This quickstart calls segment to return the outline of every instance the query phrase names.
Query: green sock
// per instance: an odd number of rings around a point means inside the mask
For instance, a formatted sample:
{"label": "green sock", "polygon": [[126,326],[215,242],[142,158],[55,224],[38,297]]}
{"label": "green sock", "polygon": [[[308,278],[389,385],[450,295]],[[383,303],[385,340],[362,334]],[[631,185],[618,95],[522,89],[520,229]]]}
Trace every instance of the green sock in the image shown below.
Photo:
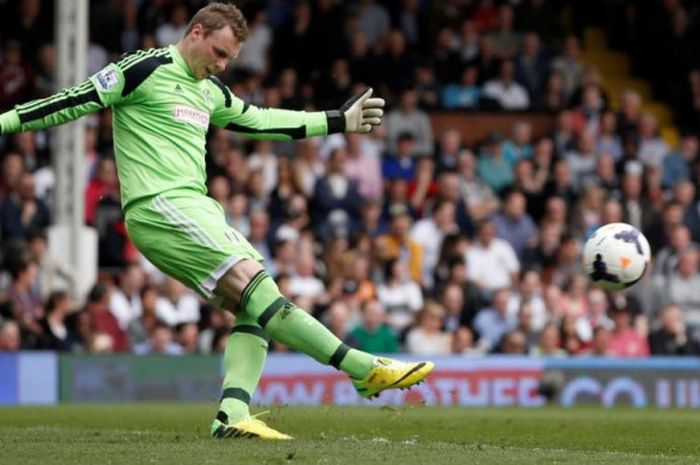
{"label": "green sock", "polygon": [[219,410],[226,415],[226,419],[223,423],[232,424],[244,419],[249,413],[250,398],[253,394],[261,376],[268,349],[268,338],[264,331],[253,318],[242,312],[236,318],[236,323],[228,340],[224,355],[225,373],[223,384],[223,394]]}
{"label": "green sock", "polygon": [[310,356],[323,364],[330,364],[348,374],[353,379],[363,379],[369,374],[374,358],[371,354],[348,347],[323,325],[305,311],[282,297],[273,279],[266,272],[261,271],[250,282],[242,294],[240,307],[250,316],[256,319],[258,323],[272,339]]}

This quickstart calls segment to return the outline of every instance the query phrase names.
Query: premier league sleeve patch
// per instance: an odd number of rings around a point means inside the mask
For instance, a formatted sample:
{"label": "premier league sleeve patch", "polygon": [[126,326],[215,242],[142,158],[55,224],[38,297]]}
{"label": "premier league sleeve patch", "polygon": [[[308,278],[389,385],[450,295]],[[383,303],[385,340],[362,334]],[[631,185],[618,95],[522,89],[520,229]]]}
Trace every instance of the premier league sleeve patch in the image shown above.
{"label": "premier league sleeve patch", "polygon": [[107,91],[119,83],[119,78],[114,69],[110,67],[103,70],[99,72],[95,75],[95,80],[99,87],[103,91]]}

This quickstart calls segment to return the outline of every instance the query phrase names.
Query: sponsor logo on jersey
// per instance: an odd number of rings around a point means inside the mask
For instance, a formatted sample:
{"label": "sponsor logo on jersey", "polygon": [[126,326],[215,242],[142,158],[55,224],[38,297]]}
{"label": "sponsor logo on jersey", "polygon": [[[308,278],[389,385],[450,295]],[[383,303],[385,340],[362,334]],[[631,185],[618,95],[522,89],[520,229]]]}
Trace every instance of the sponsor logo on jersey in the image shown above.
{"label": "sponsor logo on jersey", "polygon": [[99,87],[104,91],[108,91],[112,87],[119,83],[119,78],[115,72],[115,69],[109,68],[96,73],[96,80]]}
{"label": "sponsor logo on jersey", "polygon": [[183,90],[179,83],[177,84],[176,84],[174,88],[174,92],[182,94]]}
{"label": "sponsor logo on jersey", "polygon": [[209,126],[209,114],[203,111],[184,105],[179,104],[174,106],[173,115],[175,120],[185,122],[206,130]]}

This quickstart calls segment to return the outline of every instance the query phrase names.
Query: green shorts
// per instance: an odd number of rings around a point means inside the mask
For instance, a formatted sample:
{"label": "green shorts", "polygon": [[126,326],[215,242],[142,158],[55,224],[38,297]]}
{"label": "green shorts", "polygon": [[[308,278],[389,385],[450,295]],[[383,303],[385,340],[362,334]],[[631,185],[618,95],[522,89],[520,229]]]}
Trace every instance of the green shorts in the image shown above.
{"label": "green shorts", "polygon": [[243,259],[250,259],[262,262],[263,258],[242,235],[227,224],[222,206],[212,198],[200,194],[180,191],[163,194],[131,204],[125,214],[126,226],[130,239],[149,261],[162,271],[178,280],[207,299],[212,299],[218,281],[234,264]]}

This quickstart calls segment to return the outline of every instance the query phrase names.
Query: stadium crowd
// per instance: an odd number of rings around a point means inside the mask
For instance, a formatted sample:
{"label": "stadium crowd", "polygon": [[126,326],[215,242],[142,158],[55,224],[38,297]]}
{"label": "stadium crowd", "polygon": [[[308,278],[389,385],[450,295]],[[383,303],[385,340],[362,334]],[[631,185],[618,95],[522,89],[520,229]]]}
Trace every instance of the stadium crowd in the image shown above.
{"label": "stadium crowd", "polygon": [[[331,109],[368,84],[390,104],[383,126],[368,135],[341,135],[282,143],[246,140],[224,130],[212,129],[207,146],[208,194],[221,203],[229,224],[248,237],[285,294],[318,317],[345,342],[371,352],[425,354],[529,354],[533,356],[595,356],[700,355],[700,224],[698,134],[684,130],[679,147],[670,147],[659,137],[654,116],[644,112],[641,96],[630,90],[619,96],[620,108],[612,108],[599,71],[580,64],[581,40],[565,18],[583,2],[540,0],[252,1],[241,1],[253,33],[223,79],[237,96],[254,105],[300,109]],[[129,242],[124,226],[112,149],[110,112],[87,117],[85,221],[99,232],[100,280],[83,300],[66,292],[75,278],[69,268],[51,257],[45,232],[52,220],[51,131],[1,137],[0,228],[3,261],[0,282],[0,351],[40,349],[93,353],[114,352],[184,354],[222,353],[234,316],[210,306],[182,284],[159,273]],[[56,66],[52,1],[0,1],[2,63],[0,67],[0,110],[54,92]],[[194,0],[107,0],[91,2],[91,32],[86,75],[96,72],[127,49],[168,46],[180,39],[192,12],[206,2]],[[600,224],[627,221],[648,235],[654,258],[644,279],[630,291],[606,293],[592,286],[582,267],[581,250],[586,237]],[[442,111],[522,111],[510,134],[494,132],[479,144],[467,145],[456,127],[434,134],[429,114]],[[677,1],[658,1],[674,35],[681,20],[689,28],[699,10]],[[700,65],[689,61],[684,71],[694,107],[700,108]],[[536,137],[528,117],[532,112],[546,112],[554,120],[553,131]],[[688,110],[678,117],[692,121]]]}

